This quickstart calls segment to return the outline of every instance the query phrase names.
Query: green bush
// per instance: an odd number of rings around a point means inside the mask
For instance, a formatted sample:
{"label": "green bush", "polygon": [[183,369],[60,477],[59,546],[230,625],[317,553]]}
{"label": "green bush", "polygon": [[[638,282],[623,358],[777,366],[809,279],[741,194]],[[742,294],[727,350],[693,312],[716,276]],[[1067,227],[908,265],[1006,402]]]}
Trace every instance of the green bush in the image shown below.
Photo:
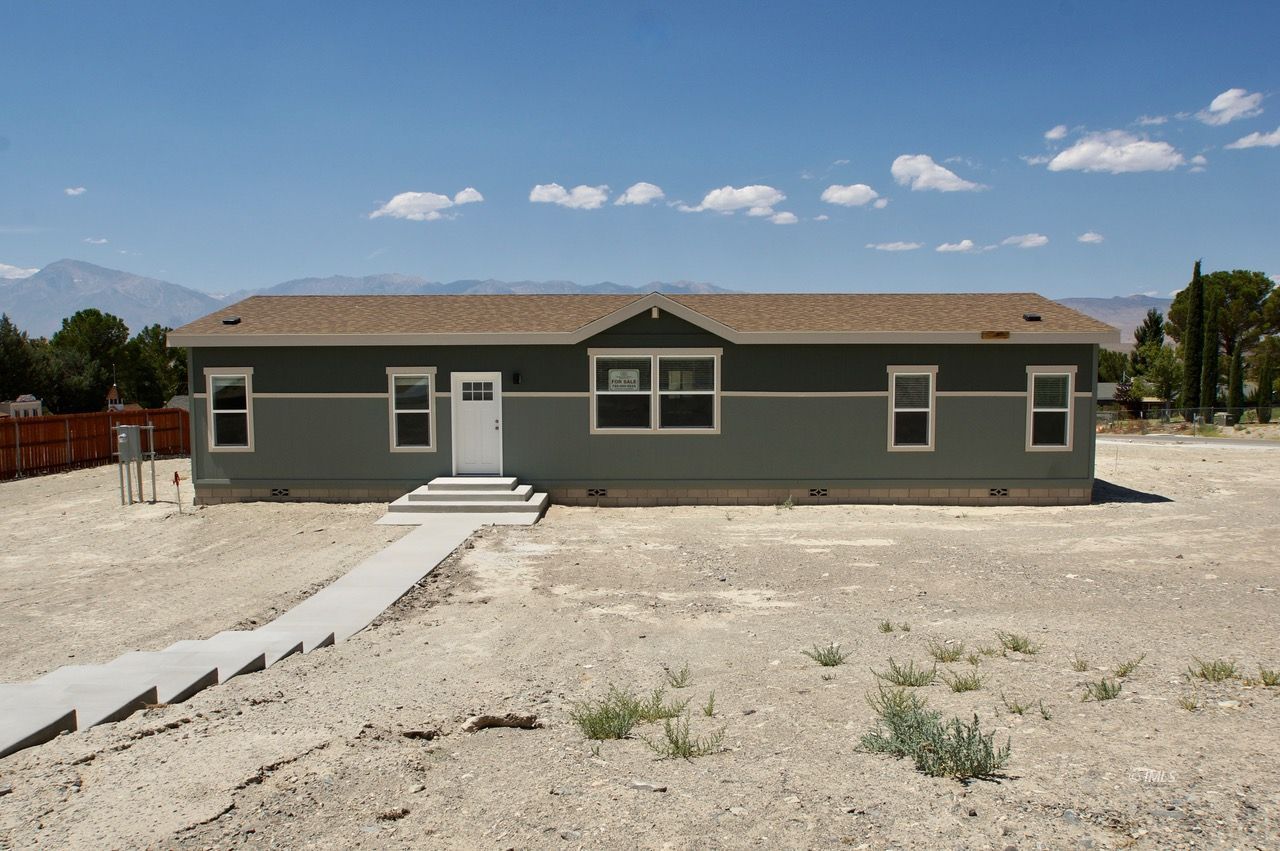
{"label": "green bush", "polygon": [[876,727],[861,738],[861,748],[872,753],[884,753],[912,759],[916,769],[929,776],[953,778],[962,781],[995,776],[1009,761],[1011,750],[1009,741],[999,746],[994,743],[994,732],[984,733],[975,714],[971,723],[954,717],[943,723],[940,713],[926,708],[926,701],[903,689],[886,689],[882,684],[877,693],[867,698],[878,717]]}

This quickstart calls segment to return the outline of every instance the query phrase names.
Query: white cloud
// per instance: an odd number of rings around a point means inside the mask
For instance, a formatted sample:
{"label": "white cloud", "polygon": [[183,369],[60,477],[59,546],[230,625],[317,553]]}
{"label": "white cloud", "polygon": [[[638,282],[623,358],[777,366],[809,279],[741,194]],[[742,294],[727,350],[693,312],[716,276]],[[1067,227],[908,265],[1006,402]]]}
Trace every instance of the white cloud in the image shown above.
{"label": "white cloud", "polygon": [[1076,237],[1078,242],[1088,244],[1095,244],[1102,243],[1105,239],[1102,234],[1092,231],[1088,231]]}
{"label": "white cloud", "polygon": [[846,165],[850,163],[850,159],[841,158],[843,159],[837,159],[832,162],[834,166]]}
{"label": "white cloud", "polygon": [[875,243],[868,243],[865,247],[881,251],[896,252],[916,250],[924,246],[918,242],[913,242],[895,241],[897,242]]}
{"label": "white cloud", "polygon": [[77,187],[68,187],[63,190],[65,195],[72,197],[78,196],[83,194],[88,190],[83,186],[79,186]]}
{"label": "white cloud", "polygon": [[102,238],[87,237],[83,239],[84,243],[92,245],[104,245],[108,243],[108,239]]}
{"label": "white cloud", "polygon": [[579,185],[567,190],[557,183],[535,185],[528,196],[531,203],[551,203],[574,209],[592,210],[600,208],[608,199],[608,185],[595,186]]}
{"label": "white cloud", "polygon": [[1054,156],[1047,166],[1050,171],[1077,170],[1091,172],[1107,172],[1113,174],[1149,171],[1166,171],[1184,164],[1184,156],[1167,143],[1147,140],[1121,130],[1112,130],[1088,135]]}
{"label": "white cloud", "polygon": [[1020,155],[1020,159],[1032,166],[1044,164],[1050,162],[1052,158],[1052,156],[1045,154],[1041,155]]}
{"label": "white cloud", "polygon": [[654,184],[646,182],[637,182],[625,190],[615,201],[615,205],[645,205],[665,198],[665,194],[661,188]]}
{"label": "white cloud", "polygon": [[1048,237],[1042,234],[1036,233],[1027,233],[1029,234],[1016,235],[1005,238],[1000,244],[1007,246],[1014,246],[1025,249],[1045,246],[1049,241]]}
{"label": "white cloud", "polygon": [[1244,149],[1258,147],[1275,147],[1280,146],[1280,126],[1274,131],[1268,133],[1254,132],[1224,146],[1228,149]]}
{"label": "white cloud", "polygon": [[1234,120],[1253,117],[1262,113],[1261,104],[1263,97],[1261,93],[1248,93],[1244,88],[1231,88],[1214,97],[1207,109],[1196,112],[1196,118],[1205,124],[1217,126],[1226,124]]}
{"label": "white cloud", "polygon": [[1043,135],[1046,140],[1057,141],[1066,137],[1068,133],[1068,127],[1063,124],[1059,124],[1047,131]]}
{"label": "white cloud", "polygon": [[882,197],[875,200],[872,205],[876,209],[883,209],[887,207],[889,203],[889,199]]}
{"label": "white cloud", "polygon": [[943,166],[939,165],[928,155],[903,155],[896,158],[891,167],[891,173],[899,185],[909,186],[913,191],[932,190],[945,192],[958,191],[973,191],[987,188],[980,184],[965,180]]}
{"label": "white cloud", "polygon": [[0,263],[0,279],[6,279],[13,280],[27,278],[39,271],[39,269],[33,268],[24,268],[8,264]]}
{"label": "white cloud", "polygon": [[729,214],[739,210],[746,209],[749,216],[761,217],[774,215],[773,207],[786,199],[786,195],[775,188],[765,185],[750,185],[739,188],[725,186],[708,192],[698,206],[679,205],[678,209],[684,212],[712,211]]}
{"label": "white cloud", "polygon": [[1142,115],[1134,122],[1140,126],[1156,126],[1165,124],[1168,120],[1168,116],[1152,116]]}
{"label": "white cloud", "polygon": [[827,187],[821,194],[821,200],[831,204],[849,207],[863,206],[879,198],[879,194],[867,184],[860,184],[844,185],[834,184]]}
{"label": "white cloud", "polygon": [[770,216],[770,221],[775,224],[783,225],[790,224],[794,224],[798,222],[797,216],[794,213],[783,211]]}
{"label": "white cloud", "polygon": [[829,216],[825,214],[819,214],[821,215],[815,216],[813,220],[821,222],[829,220]]}
{"label": "white cloud", "polygon": [[474,188],[468,187],[458,192],[452,199],[446,195],[429,192],[405,192],[398,194],[381,207],[369,214],[370,219],[388,217],[413,221],[434,221],[453,217],[443,212],[455,206],[484,201],[483,196]]}
{"label": "white cloud", "polygon": [[975,246],[974,242],[969,239],[964,239],[956,243],[942,243],[935,248],[935,251],[945,253],[966,253],[974,250]]}
{"label": "white cloud", "polygon": [[1202,165],[1207,165],[1208,161],[1206,157],[1202,155],[1197,154],[1191,158],[1189,162],[1193,165],[1204,166]]}

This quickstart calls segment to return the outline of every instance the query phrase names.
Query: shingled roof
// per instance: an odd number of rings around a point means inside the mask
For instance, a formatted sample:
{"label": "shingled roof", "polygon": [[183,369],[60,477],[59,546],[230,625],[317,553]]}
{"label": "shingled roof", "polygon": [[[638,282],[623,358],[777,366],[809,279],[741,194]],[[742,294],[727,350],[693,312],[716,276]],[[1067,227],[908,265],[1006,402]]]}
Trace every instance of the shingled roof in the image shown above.
{"label": "shingled roof", "polygon": [[1034,293],[964,294],[735,294],[649,295],[440,295],[372,296],[253,296],[188,324],[169,334],[170,345],[187,346],[493,343],[577,343],[623,320],[656,306],[735,342],[833,342],[884,341],[893,338],[927,337],[950,343],[976,339],[1016,339],[1041,342],[1069,341],[1116,342],[1119,332],[1108,325]]}

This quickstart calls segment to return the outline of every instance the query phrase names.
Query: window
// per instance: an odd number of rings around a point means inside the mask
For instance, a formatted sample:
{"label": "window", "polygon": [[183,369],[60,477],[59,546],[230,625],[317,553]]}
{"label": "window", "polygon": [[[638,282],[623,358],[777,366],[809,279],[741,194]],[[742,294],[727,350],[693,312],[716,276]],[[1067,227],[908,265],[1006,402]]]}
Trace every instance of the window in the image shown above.
{"label": "window", "polygon": [[387,369],[389,385],[390,440],[392,451],[435,451],[435,431],[433,415],[435,368],[423,367],[391,367]]}
{"label": "window", "polygon": [[1073,390],[1075,367],[1028,367],[1028,407],[1027,450],[1052,451],[1070,451],[1072,444]]}
{"label": "window", "polygon": [[209,447],[211,451],[253,451],[252,380],[253,369],[243,368],[211,368],[206,370],[209,430]]}
{"label": "window", "polygon": [[889,376],[889,449],[893,451],[927,451],[933,449],[934,437],[934,409],[936,366],[889,366],[888,370]]}
{"label": "window", "polygon": [[592,370],[592,432],[719,433],[719,393],[718,382],[720,350],[654,351],[602,351],[591,352]]}

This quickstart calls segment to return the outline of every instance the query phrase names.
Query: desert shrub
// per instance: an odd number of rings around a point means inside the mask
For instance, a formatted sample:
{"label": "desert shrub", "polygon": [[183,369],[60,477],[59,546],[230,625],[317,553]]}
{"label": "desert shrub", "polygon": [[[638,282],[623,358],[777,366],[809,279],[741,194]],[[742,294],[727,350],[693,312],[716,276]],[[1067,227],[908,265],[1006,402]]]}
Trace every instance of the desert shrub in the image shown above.
{"label": "desert shrub", "polygon": [[725,728],[721,728],[705,738],[694,736],[690,731],[690,721],[686,715],[676,720],[669,718],[664,721],[663,737],[656,741],[645,739],[646,744],[663,759],[691,759],[712,754],[721,750]]}
{"label": "desert shrub", "polygon": [[1071,662],[1072,670],[1079,672],[1084,672],[1088,671],[1090,666],[1088,661],[1078,655],[1074,655]]}
{"label": "desert shrub", "polygon": [[884,672],[872,672],[878,677],[897,686],[912,687],[922,687],[932,685],[937,677],[936,664],[927,670],[922,667],[918,668],[914,665],[914,661],[910,660],[904,665],[899,664],[895,659],[888,658],[888,670]]}
{"label": "desert shrub", "polygon": [[692,685],[692,677],[687,661],[680,669],[675,670],[663,664],[664,675],[668,684],[673,688],[680,689]]}
{"label": "desert shrub", "polygon": [[840,645],[833,642],[824,647],[814,645],[812,650],[800,651],[823,667],[833,667],[843,664],[850,654],[842,651]]}
{"label": "desert shrub", "polygon": [[665,701],[665,689],[655,688],[646,698],[640,698],[634,692],[611,686],[603,699],[576,704],[571,710],[570,717],[588,739],[599,740],[627,738],[635,724],[672,718],[682,714],[689,701]]}
{"label": "desert shrub", "polygon": [[943,723],[940,713],[927,709],[925,700],[903,689],[887,689],[881,684],[877,693],[867,698],[878,717],[876,726],[861,738],[861,747],[868,752],[911,758],[917,770],[929,776],[948,777],[962,781],[994,776],[1007,765],[1011,752],[1010,742],[1000,746],[994,743],[994,732],[983,734],[976,714],[970,724],[954,717]]}
{"label": "desert shrub", "polygon": [[1260,666],[1259,671],[1259,679],[1263,686],[1268,687],[1275,687],[1280,686],[1280,670],[1273,669],[1269,669]]}
{"label": "desert shrub", "polygon": [[960,674],[944,674],[943,679],[950,688],[952,692],[960,693],[977,690],[981,688],[985,678],[976,672],[969,672]]}
{"label": "desert shrub", "polygon": [[1128,677],[1141,663],[1145,658],[1145,653],[1138,657],[1124,661],[1118,664],[1113,672],[1115,676],[1122,679]]}
{"label": "desert shrub", "polygon": [[1083,701],[1095,701],[1099,702],[1111,700],[1118,696],[1122,689],[1122,683],[1105,677],[1100,681],[1086,684]]}
{"label": "desert shrub", "polygon": [[1012,651],[1030,655],[1034,655],[1040,651],[1040,645],[1032,643],[1028,637],[1020,634],[997,631],[997,638],[1003,648],[1007,651]]}
{"label": "desert shrub", "polygon": [[940,643],[935,641],[930,641],[927,646],[927,651],[937,662],[946,663],[955,662],[964,656],[965,652],[965,646],[963,642],[959,642],[955,644]]}
{"label": "desert shrub", "polygon": [[883,620],[878,625],[878,630],[882,633],[892,633],[895,628],[893,623],[887,620]]}
{"label": "desert shrub", "polygon": [[1219,682],[1239,678],[1239,672],[1234,661],[1224,660],[1214,660],[1208,661],[1193,657],[1193,663],[1188,670],[1187,674],[1189,678],[1196,678],[1211,682]]}

